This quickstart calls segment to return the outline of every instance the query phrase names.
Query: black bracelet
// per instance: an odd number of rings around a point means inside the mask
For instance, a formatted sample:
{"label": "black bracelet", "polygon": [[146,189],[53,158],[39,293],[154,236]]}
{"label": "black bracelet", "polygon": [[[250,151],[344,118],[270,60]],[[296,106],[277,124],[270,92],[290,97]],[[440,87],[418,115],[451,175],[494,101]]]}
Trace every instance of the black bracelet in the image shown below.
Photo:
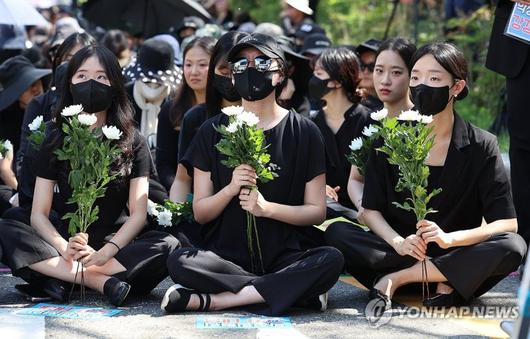
{"label": "black bracelet", "polygon": [[118,248],[118,252],[119,251],[122,249],[114,242],[109,240],[109,241],[106,242],[112,244]]}

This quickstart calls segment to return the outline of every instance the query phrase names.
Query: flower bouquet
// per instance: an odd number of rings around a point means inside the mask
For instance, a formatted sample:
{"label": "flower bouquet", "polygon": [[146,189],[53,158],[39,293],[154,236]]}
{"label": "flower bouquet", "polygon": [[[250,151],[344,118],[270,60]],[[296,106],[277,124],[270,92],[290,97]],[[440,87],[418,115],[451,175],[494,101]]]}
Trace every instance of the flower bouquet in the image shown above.
{"label": "flower bouquet", "polygon": [[[384,143],[378,150],[388,155],[388,162],[399,167],[399,178],[395,188],[397,192],[407,191],[410,195],[405,202],[393,202],[394,206],[414,213],[417,221],[423,220],[427,215],[437,212],[427,205],[433,197],[440,193],[442,189],[435,189],[430,192],[427,192],[429,172],[429,168],[425,163],[434,144],[433,128],[427,125],[433,120],[432,116],[421,115],[416,111],[404,111],[396,118],[384,118],[379,133],[383,139]],[[425,299],[425,288],[429,298],[427,271],[426,262],[422,262],[422,270],[424,293]]]}
{"label": "flower bouquet", "polygon": [[[270,155],[267,151],[268,145],[265,145],[265,136],[262,129],[257,127],[259,119],[254,113],[250,112],[244,111],[243,107],[230,106],[222,110],[223,113],[229,116],[229,124],[225,126],[214,127],[217,132],[221,134],[221,139],[215,146],[218,151],[228,158],[220,162],[229,168],[235,168],[243,164],[251,166],[255,170],[258,182],[265,183],[274,179],[278,175],[273,171],[278,167],[270,162]],[[258,232],[255,216],[247,212],[247,241],[251,262],[253,273],[264,273],[262,257]],[[255,241],[257,249],[254,249],[254,241]],[[256,187],[248,187],[251,189],[256,189]]]}
{"label": "flower bouquet", "polygon": [[[99,207],[94,205],[97,199],[105,195],[107,185],[116,178],[117,174],[111,174],[111,166],[113,162],[120,154],[121,150],[114,144],[114,140],[119,140],[122,132],[113,126],[106,126],[92,130],[89,128],[98,120],[94,114],[81,114],[84,108],[80,105],[74,105],[65,108],[61,113],[65,121],[61,126],[64,133],[64,139],[62,147],[55,152],[59,160],[68,162],[70,169],[68,180],[69,184],[72,189],[72,195],[67,203],[77,205],[77,209],[73,212],[66,213],[62,218],[69,221],[68,231],[72,236],[78,233],[86,233],[88,227],[98,219]],[[83,272],[81,268],[82,280],[84,280]],[[82,286],[82,296],[84,291]]]}
{"label": "flower bouquet", "polygon": [[374,142],[378,137],[378,132],[379,128],[371,124],[369,126],[365,126],[362,133],[366,138],[360,137],[354,138],[349,146],[351,153],[346,155],[347,160],[354,166],[356,166],[360,174],[364,176],[366,172],[366,165],[370,151],[371,151]]}
{"label": "flower bouquet", "polygon": [[176,226],[180,223],[184,221],[189,223],[193,222],[194,218],[193,215],[192,202],[188,201],[180,203],[175,203],[169,200],[165,200],[163,205],[158,204],[148,199],[148,205],[147,209],[148,215],[156,219],[159,226],[166,227]]}

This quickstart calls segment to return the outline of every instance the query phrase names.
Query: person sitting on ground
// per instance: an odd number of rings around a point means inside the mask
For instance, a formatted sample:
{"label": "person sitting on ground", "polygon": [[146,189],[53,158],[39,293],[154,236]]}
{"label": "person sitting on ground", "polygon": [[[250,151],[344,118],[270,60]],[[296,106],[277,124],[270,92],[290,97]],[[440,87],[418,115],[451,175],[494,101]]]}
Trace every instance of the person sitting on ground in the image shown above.
{"label": "person sitting on ground", "polygon": [[[433,128],[434,145],[426,162],[430,170],[427,191],[441,187],[441,192],[430,201],[430,207],[437,211],[428,215],[428,220],[416,220],[414,213],[396,207],[393,202],[403,203],[410,195],[404,191],[398,193],[395,188],[399,175],[397,166],[390,164],[385,153],[372,151],[367,166],[362,205],[365,209],[364,220],[370,232],[354,225],[338,222],[329,226],[325,233],[328,243],[342,251],[346,260],[346,270],[370,290],[370,298],[386,308],[391,307],[391,300],[397,289],[403,286],[424,281],[437,284],[436,295],[423,301],[424,305],[436,307],[461,305],[485,293],[518,267],[526,253],[526,242],[517,233],[517,222],[511,196],[509,183],[495,137],[463,120],[455,111],[455,101],[465,98],[468,92],[466,81],[468,74],[467,64],[462,52],[453,45],[446,43],[434,43],[422,47],[412,56],[410,86],[412,101],[421,114],[433,116],[433,121],[428,125]],[[423,262],[426,266],[427,274],[422,274]]]}
{"label": "person sitting on ground", "polygon": [[[282,314],[295,305],[326,309],[326,292],[336,283],[343,266],[343,258],[339,251],[330,247],[319,247],[305,251],[301,249],[295,228],[322,223],[325,218],[325,158],[324,145],[318,128],[308,119],[293,111],[289,111],[276,104],[286,80],[286,61],[282,50],[271,36],[255,33],[241,40],[233,47],[228,56],[232,69],[235,87],[241,96],[243,109],[256,113],[259,119],[258,127],[263,129],[272,163],[278,166],[278,177],[264,184],[256,182],[256,172],[251,166],[242,164],[233,170],[220,163],[224,157],[214,147],[221,137],[214,127],[228,124],[228,115],[220,114],[205,122],[195,137],[193,152],[194,180],[194,197],[193,206],[195,219],[205,227],[206,250],[184,249],[175,251],[168,260],[168,268],[175,285],[168,289],[160,306],[167,312],[220,310],[239,306],[252,305],[252,312],[270,315]],[[247,212],[255,216],[258,237],[251,240],[261,248],[261,261],[249,251],[247,239]]]}
{"label": "person sitting on ground", "polygon": [[[166,260],[168,255],[180,245],[177,239],[167,233],[152,231],[142,232],[146,222],[148,187],[148,177],[150,170],[149,150],[145,139],[135,129],[132,116],[133,111],[124,88],[121,68],[115,56],[106,47],[88,46],[77,52],[69,62],[59,103],[56,108],[55,121],[46,132],[46,136],[36,161],[38,165],[34,196],[31,214],[31,226],[14,220],[0,219],[0,247],[3,251],[2,261],[11,268],[13,274],[30,282],[40,280],[43,291],[56,300],[63,302],[67,299],[66,287],[55,279],[71,283],[80,283],[81,274],[76,274],[81,263],[85,286],[105,294],[112,305],[120,307],[130,292],[140,295],[146,295],[167,276]],[[80,233],[68,238],[65,228],[52,224],[49,217],[55,185],[58,186],[62,202],[67,206],[65,213],[74,211],[76,205],[66,203],[73,193],[68,181],[71,169],[67,162],[58,160],[55,151],[62,146],[64,117],[60,114],[64,108],[73,104],[82,105],[84,113],[95,114],[97,120],[90,128],[100,127],[106,124],[117,127],[122,133],[120,139],[114,143],[123,151],[115,160],[111,171],[118,176],[108,184],[105,195],[97,200],[95,204],[99,210],[99,218],[88,228],[87,233]],[[116,223],[125,207],[130,213],[124,224]]]}
{"label": "person sitting on ground", "polygon": [[375,65],[376,54],[381,44],[381,41],[374,39],[370,39],[357,46],[356,51],[359,56],[361,63],[361,81],[359,86],[363,91],[364,98],[361,103],[373,111],[376,111],[382,109],[384,105],[377,96],[373,81],[373,73]]}

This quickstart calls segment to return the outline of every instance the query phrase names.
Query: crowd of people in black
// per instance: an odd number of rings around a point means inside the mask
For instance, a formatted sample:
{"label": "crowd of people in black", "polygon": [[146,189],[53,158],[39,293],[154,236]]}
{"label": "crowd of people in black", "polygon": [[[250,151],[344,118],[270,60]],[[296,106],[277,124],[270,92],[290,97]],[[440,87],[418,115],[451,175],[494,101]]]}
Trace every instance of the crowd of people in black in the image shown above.
{"label": "crowd of people in black", "polygon": [[[78,262],[83,264],[85,286],[103,293],[115,307],[126,303],[129,295],[146,295],[169,275],[175,283],[165,294],[160,305],[165,312],[203,311],[242,307],[259,314],[280,315],[295,306],[325,311],[328,293],[344,270],[370,290],[369,298],[383,302],[386,310],[397,290],[421,291],[424,262],[436,295],[423,301],[425,306],[452,306],[466,304],[483,294],[523,263],[530,234],[527,211],[521,202],[530,187],[522,176],[529,160],[520,160],[529,145],[519,113],[530,55],[521,62],[522,75],[511,73],[512,67],[499,67],[508,74],[508,108],[512,107],[513,145],[512,181],[518,184],[515,208],[509,179],[495,137],[463,120],[455,110],[469,92],[467,63],[460,49],[445,42],[416,46],[406,38],[396,37],[382,41],[369,37],[357,46],[333,46],[324,29],[312,20],[313,11],[307,0],[285,0],[282,25],[244,21],[236,23],[224,0],[214,2],[218,21],[212,25],[194,17],[185,18],[178,26],[142,41],[118,30],[103,31],[78,24],[74,11],[64,7],[51,12],[54,31],[50,39],[36,39],[44,33],[37,27],[28,30],[35,47],[2,51],[0,70],[0,140],[11,140],[13,151],[0,160],[0,261],[29,284],[17,288],[66,302],[70,284],[79,283]],[[430,168],[429,187],[443,189],[429,204],[438,212],[418,222],[412,213],[398,209],[392,202],[405,201],[407,194],[395,190],[399,170],[381,153],[371,149],[365,172],[347,162],[350,143],[374,122],[370,114],[385,108],[392,118],[412,108],[432,117],[434,144],[426,163]],[[64,138],[62,109],[74,104],[82,104],[84,112],[97,116],[94,128],[108,124],[118,127],[124,134],[115,144],[122,150],[111,171],[119,174],[108,186],[105,196],[98,199],[99,218],[85,233],[69,236],[62,216],[72,211],[69,164],[56,156]],[[244,164],[232,170],[221,163],[226,158],[215,147],[221,137],[216,127],[229,124],[223,108],[236,105],[256,114],[279,177],[267,183],[258,183],[255,169]],[[164,228],[147,216],[148,200],[182,202],[192,197],[195,222]],[[255,272],[250,259],[246,229],[246,212],[255,215],[264,270]],[[38,150],[30,143],[31,123],[40,116],[46,124],[46,138]],[[313,226],[338,217],[324,232]],[[499,0],[499,11],[507,10],[514,2]],[[500,57],[492,52],[488,67],[495,67]]]}

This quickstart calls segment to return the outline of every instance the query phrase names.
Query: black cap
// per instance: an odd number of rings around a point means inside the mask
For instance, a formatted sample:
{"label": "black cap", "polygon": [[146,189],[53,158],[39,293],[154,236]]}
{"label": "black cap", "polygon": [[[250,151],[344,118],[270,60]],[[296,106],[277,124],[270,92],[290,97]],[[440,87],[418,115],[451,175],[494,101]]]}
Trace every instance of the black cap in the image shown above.
{"label": "black cap", "polygon": [[253,33],[248,36],[243,38],[235,45],[232,48],[229,52],[227,58],[228,61],[232,61],[242,49],[249,48],[249,47],[258,49],[262,53],[267,56],[271,58],[278,58],[282,60],[285,65],[285,56],[283,50],[275,39],[271,36],[266,34],[257,33]]}
{"label": "black cap", "polygon": [[308,35],[309,35],[317,33],[324,34],[326,33],[324,29],[320,26],[314,23],[304,23],[298,28],[294,34],[295,37],[298,38],[302,39],[306,39]]}
{"label": "black cap", "polygon": [[359,55],[367,51],[377,52],[382,43],[382,41],[377,39],[369,39],[357,46],[356,51]]}
{"label": "black cap", "polygon": [[300,53],[305,54],[319,55],[326,49],[331,47],[331,42],[329,38],[324,34],[320,33],[316,33],[308,36],[307,35]]}
{"label": "black cap", "polygon": [[287,59],[294,58],[301,59],[299,60],[309,61],[309,58],[301,54],[296,52],[296,46],[292,38],[290,38],[284,35],[279,35],[281,36],[276,37],[276,39],[278,43],[283,50]]}
{"label": "black cap", "polygon": [[19,55],[8,59],[0,65],[0,111],[6,108],[16,101],[34,82],[42,78],[51,74],[51,69],[38,69],[25,57]]}

